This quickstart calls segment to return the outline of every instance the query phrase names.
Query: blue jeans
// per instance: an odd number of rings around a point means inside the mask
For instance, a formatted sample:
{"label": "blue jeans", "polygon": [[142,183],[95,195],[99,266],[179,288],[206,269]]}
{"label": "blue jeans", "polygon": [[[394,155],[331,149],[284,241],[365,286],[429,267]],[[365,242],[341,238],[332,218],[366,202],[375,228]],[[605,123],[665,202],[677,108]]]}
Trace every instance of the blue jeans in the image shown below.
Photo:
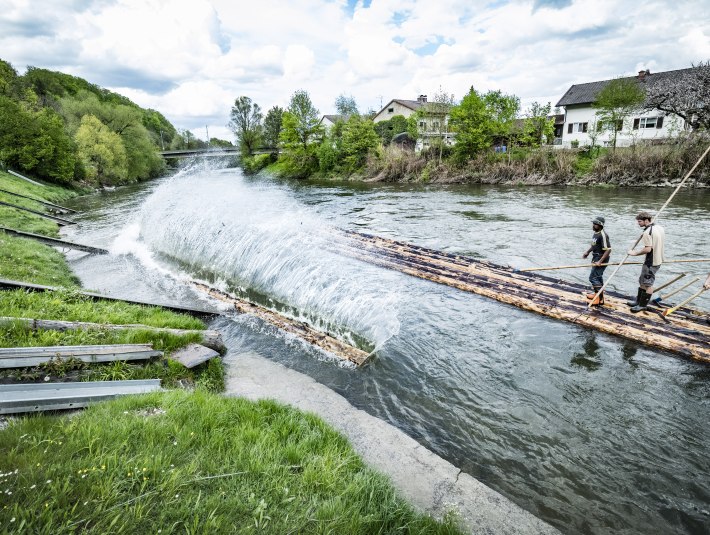
{"label": "blue jeans", "polygon": [[596,266],[592,268],[589,276],[589,280],[593,287],[599,287],[603,286],[603,275],[605,270],[607,266]]}

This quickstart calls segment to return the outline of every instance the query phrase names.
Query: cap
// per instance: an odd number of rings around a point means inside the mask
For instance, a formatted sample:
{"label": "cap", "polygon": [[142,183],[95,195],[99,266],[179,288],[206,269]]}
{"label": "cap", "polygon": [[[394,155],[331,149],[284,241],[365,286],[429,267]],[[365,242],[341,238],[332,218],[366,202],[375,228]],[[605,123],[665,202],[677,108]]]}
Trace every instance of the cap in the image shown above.
{"label": "cap", "polygon": [[593,224],[599,225],[603,227],[605,223],[605,218],[601,216],[596,216],[592,221]]}

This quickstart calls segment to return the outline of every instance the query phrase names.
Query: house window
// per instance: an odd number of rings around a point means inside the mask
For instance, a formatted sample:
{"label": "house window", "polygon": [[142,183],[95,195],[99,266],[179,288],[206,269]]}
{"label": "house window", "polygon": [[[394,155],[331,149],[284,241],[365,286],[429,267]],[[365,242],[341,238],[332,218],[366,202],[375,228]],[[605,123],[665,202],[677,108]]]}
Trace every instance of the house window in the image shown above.
{"label": "house window", "polygon": [[569,123],[568,128],[568,133],[586,133],[588,130],[588,122],[579,122],[577,123]]}
{"label": "house window", "polygon": [[419,127],[421,128],[425,128],[425,125],[426,127],[425,121],[420,121],[419,123]]}
{"label": "house window", "polygon": [[654,128],[662,129],[663,121],[663,117],[647,117],[643,118],[634,118],[633,129]]}
{"label": "house window", "polygon": [[388,108],[388,113],[392,113],[394,112],[394,108],[392,107],[393,108]]}
{"label": "house window", "polygon": [[434,129],[438,129],[439,127],[439,122],[434,122],[433,121],[432,126]]}

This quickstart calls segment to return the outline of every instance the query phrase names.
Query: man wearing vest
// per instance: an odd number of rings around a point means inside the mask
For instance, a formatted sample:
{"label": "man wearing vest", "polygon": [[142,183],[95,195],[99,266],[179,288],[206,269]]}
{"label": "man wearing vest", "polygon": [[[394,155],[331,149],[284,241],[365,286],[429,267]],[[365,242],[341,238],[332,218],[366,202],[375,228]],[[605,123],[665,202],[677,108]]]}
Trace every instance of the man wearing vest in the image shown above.
{"label": "man wearing vest", "polygon": [[604,305],[604,296],[602,291],[597,298],[596,294],[603,288],[603,276],[606,266],[600,265],[608,262],[611,251],[610,240],[604,229],[605,220],[604,217],[598,216],[592,222],[594,232],[591,245],[583,255],[583,258],[587,258],[590,252],[592,253],[592,260],[593,266],[589,276],[589,280],[593,288],[593,293],[587,295],[587,299],[592,300],[591,306],[597,306]]}
{"label": "man wearing vest", "polygon": [[653,223],[651,214],[642,211],[636,217],[637,222],[640,227],[644,229],[641,240],[643,248],[638,250],[629,250],[628,254],[631,256],[638,256],[645,255],[645,260],[642,267],[641,275],[639,279],[639,287],[636,300],[627,303],[631,308],[631,313],[636,313],[647,309],[653,290],[653,285],[655,281],[655,277],[663,262],[664,258],[664,245],[665,233],[663,227]]}

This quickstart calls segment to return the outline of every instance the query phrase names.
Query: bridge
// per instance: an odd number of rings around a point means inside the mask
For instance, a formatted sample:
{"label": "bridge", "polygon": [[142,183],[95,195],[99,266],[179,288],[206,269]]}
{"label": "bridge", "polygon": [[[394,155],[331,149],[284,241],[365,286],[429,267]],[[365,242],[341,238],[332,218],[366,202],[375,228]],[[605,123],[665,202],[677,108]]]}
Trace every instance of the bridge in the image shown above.
{"label": "bridge", "polygon": [[[163,157],[168,158],[206,157],[215,157],[240,156],[241,152],[238,147],[214,147],[212,148],[190,149],[162,151],[158,153]],[[276,151],[275,149],[264,148],[253,151],[253,155],[260,154],[268,154]]]}

